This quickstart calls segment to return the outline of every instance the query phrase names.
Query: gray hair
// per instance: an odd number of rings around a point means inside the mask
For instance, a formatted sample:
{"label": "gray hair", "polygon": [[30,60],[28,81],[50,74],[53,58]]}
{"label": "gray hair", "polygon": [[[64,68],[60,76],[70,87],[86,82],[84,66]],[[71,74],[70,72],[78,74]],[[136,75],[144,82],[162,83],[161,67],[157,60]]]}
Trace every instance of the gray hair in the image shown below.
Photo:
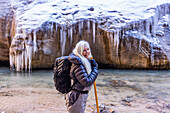
{"label": "gray hair", "polygon": [[[88,74],[88,76],[91,72],[92,71],[90,62],[88,60],[92,59],[92,56],[89,44],[87,41],[83,40],[82,40],[77,43],[75,48],[74,48],[73,52],[76,56],[80,57],[85,67]],[[90,56],[89,54],[88,59],[83,56],[83,51],[86,44],[88,46],[90,51]]]}
{"label": "gray hair", "polygon": [[89,58],[87,59],[91,59],[92,57],[90,46],[88,42],[84,40],[79,41],[76,45],[77,46],[73,49],[73,53],[78,56],[81,57],[83,56],[83,52],[85,45],[87,45],[90,51],[90,55],[88,56]]}

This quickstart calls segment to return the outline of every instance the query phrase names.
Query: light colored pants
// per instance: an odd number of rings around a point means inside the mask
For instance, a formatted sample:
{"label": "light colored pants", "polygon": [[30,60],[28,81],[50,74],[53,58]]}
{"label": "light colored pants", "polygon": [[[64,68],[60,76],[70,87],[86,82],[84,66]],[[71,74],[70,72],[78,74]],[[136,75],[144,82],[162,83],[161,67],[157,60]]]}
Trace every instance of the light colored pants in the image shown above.
{"label": "light colored pants", "polygon": [[80,94],[78,98],[74,104],[70,106],[69,105],[69,100],[70,96],[69,98],[70,91],[67,95],[66,93],[66,104],[68,113],[84,113],[86,105],[87,97],[88,99],[88,94]]}

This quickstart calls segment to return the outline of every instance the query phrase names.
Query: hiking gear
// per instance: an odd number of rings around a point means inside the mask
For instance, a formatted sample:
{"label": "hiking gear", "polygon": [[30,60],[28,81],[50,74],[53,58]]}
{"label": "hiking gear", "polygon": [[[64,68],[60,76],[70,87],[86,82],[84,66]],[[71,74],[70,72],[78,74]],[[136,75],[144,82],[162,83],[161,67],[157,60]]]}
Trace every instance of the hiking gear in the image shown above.
{"label": "hiking gear", "polygon": [[96,79],[98,75],[97,67],[92,67],[92,73],[91,71],[90,75],[88,75],[86,70],[80,58],[81,57],[79,57],[72,53],[72,54],[69,55],[68,59],[72,64],[70,72],[70,76],[72,80],[73,78],[73,82],[74,82],[72,86],[72,89],[76,89],[80,91],[83,91],[84,88],[87,87],[91,86],[94,82]]}
{"label": "hiking gear", "polygon": [[[96,102],[97,113],[99,113],[99,109],[98,100],[97,94],[96,81],[94,81],[94,89]],[[93,67],[98,67],[98,65],[95,60],[91,57],[91,61],[90,59],[91,65]]]}
{"label": "hiking gear", "polygon": [[69,62],[68,57],[69,56],[65,56],[57,58],[56,59],[54,63],[54,80],[55,86],[58,91],[62,93],[68,93],[71,89],[71,83],[70,74],[71,62]]}
{"label": "hiking gear", "polygon": [[[90,74],[88,75],[85,67],[82,62],[81,58],[72,53],[71,53],[68,58],[68,59],[72,64],[70,72],[70,76],[73,81],[72,89],[66,96],[66,103],[68,110],[69,113],[84,113],[85,111],[85,107],[88,95],[88,91],[90,90],[92,85],[96,79],[98,75],[97,67],[97,63],[95,62],[94,64],[96,63],[96,65],[91,66],[92,70]],[[90,59],[89,61],[91,63],[92,63]]]}
{"label": "hiking gear", "polygon": [[95,95],[96,103],[97,113],[99,113],[99,107],[98,102],[97,91],[96,84],[96,80],[94,83],[94,87]]}
{"label": "hiking gear", "polygon": [[91,66],[92,67],[97,67],[98,69],[98,65],[94,59],[92,59],[90,60]]}

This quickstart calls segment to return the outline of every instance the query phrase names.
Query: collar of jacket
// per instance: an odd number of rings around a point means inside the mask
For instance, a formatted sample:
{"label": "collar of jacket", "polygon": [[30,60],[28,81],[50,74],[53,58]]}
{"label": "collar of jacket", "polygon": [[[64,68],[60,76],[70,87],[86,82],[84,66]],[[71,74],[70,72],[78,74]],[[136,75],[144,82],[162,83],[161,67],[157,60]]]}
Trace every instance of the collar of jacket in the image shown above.
{"label": "collar of jacket", "polygon": [[80,57],[77,56],[73,53],[71,53],[68,58],[69,61],[74,64],[79,64],[77,65],[83,64]]}

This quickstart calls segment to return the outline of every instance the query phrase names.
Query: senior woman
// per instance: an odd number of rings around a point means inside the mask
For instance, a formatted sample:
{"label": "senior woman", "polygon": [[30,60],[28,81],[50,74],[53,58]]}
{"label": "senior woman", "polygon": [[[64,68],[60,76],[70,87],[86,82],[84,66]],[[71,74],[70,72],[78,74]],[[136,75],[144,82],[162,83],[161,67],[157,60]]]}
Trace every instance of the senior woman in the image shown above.
{"label": "senior woman", "polygon": [[92,85],[96,79],[98,75],[97,64],[93,58],[92,60],[92,56],[89,43],[86,41],[82,40],[77,43],[75,48],[74,48],[72,53],[69,55],[68,59],[72,64],[70,72],[71,81],[72,85],[72,89],[66,96],[66,101],[67,109],[69,113],[84,113],[87,99],[88,97],[88,93],[90,90]]}

